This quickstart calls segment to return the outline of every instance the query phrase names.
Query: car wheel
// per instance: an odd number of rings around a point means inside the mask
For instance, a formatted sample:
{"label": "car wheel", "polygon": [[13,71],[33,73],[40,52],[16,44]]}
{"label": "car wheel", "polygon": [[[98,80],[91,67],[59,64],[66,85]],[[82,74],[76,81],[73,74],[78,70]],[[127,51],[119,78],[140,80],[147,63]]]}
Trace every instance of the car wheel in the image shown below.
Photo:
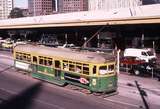
{"label": "car wheel", "polygon": [[135,70],[134,73],[136,75],[140,75],[140,71],[139,70]]}

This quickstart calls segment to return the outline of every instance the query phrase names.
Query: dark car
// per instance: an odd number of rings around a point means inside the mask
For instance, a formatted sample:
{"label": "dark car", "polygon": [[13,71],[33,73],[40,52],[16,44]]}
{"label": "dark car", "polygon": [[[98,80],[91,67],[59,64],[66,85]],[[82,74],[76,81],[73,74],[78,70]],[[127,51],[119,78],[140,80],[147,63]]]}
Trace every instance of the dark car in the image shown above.
{"label": "dark car", "polygon": [[140,76],[149,75],[147,76],[152,76],[158,78],[159,81],[160,79],[160,64],[159,66],[156,62],[155,64],[151,62],[152,63],[146,63],[146,62],[141,60],[137,60],[134,58],[121,58],[120,61],[120,71],[127,72],[134,75]]}
{"label": "dark car", "polygon": [[129,73],[137,75],[147,75],[152,76],[158,78],[159,82],[160,80],[160,65],[156,64],[146,63],[140,63],[142,64],[133,65],[131,69],[130,68]]}

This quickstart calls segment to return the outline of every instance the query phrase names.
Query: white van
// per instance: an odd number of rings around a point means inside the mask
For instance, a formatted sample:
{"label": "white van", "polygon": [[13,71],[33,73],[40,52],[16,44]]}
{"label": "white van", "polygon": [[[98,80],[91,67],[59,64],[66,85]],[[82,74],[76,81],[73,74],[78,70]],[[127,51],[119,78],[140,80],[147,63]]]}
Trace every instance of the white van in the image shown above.
{"label": "white van", "polygon": [[135,57],[136,59],[143,60],[146,62],[151,62],[155,63],[156,59],[156,56],[154,52],[150,49],[142,49],[132,48],[129,48],[125,49],[124,53],[124,57]]}

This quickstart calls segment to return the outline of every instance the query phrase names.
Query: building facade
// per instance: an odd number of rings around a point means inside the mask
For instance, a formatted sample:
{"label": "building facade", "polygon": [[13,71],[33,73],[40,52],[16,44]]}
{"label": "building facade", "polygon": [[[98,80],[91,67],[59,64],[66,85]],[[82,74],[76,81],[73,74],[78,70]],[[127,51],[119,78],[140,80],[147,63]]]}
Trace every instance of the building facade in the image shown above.
{"label": "building facade", "polygon": [[83,11],[87,11],[88,9],[88,0],[58,0],[58,12],[62,13],[71,12]]}
{"label": "building facade", "polygon": [[30,15],[32,16],[47,15],[54,13],[53,12],[53,0],[28,0],[28,7]]}
{"label": "building facade", "polygon": [[10,12],[13,8],[13,0],[0,0],[0,20],[3,19],[7,19],[10,13]]}
{"label": "building facade", "polygon": [[88,0],[88,4],[89,10],[104,10],[108,11],[113,9],[120,8],[131,7],[138,6],[142,5],[142,0]]}
{"label": "building facade", "polygon": [[147,5],[160,3],[160,0],[142,0],[143,4],[143,5]]}

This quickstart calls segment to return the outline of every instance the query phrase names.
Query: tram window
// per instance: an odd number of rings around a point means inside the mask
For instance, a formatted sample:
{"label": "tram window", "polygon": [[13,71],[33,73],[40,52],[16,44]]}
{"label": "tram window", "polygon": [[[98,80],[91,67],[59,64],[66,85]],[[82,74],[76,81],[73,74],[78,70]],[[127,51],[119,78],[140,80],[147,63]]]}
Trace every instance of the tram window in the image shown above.
{"label": "tram window", "polygon": [[93,74],[96,74],[96,66],[94,66],[93,69]]}
{"label": "tram window", "polygon": [[43,64],[43,59],[39,59],[39,64]]}
{"label": "tram window", "polygon": [[108,71],[113,71],[114,69],[114,65],[108,65]]}
{"label": "tram window", "polygon": [[16,59],[19,59],[19,55],[17,53],[16,55]]}
{"label": "tram window", "polygon": [[68,71],[69,70],[68,67],[68,63],[63,63],[63,69]]}
{"label": "tram window", "polygon": [[60,68],[60,61],[56,60],[55,61],[55,68]]}
{"label": "tram window", "polygon": [[83,74],[89,75],[89,68],[88,67],[84,67],[83,65]]}
{"label": "tram window", "polygon": [[75,69],[77,73],[81,73],[82,69],[82,67],[78,65],[76,65],[76,69]]}
{"label": "tram window", "polygon": [[69,64],[69,71],[75,71],[75,65],[71,64]]}
{"label": "tram window", "polygon": [[27,54],[26,59],[29,63],[30,60],[30,56],[28,55]]}
{"label": "tram window", "polygon": [[48,60],[44,59],[44,65],[47,65],[47,61]]}
{"label": "tram window", "polygon": [[37,63],[37,57],[33,56],[33,63]]}
{"label": "tram window", "polygon": [[48,65],[51,66],[52,64],[52,60],[48,60]]}
{"label": "tram window", "polygon": [[102,76],[103,75],[107,73],[107,66],[102,66],[100,67],[99,68],[99,72]]}
{"label": "tram window", "polygon": [[22,60],[23,60],[22,55],[23,54],[19,54],[19,59]]}
{"label": "tram window", "polygon": [[26,57],[24,53],[23,56],[23,60],[26,60]]}

